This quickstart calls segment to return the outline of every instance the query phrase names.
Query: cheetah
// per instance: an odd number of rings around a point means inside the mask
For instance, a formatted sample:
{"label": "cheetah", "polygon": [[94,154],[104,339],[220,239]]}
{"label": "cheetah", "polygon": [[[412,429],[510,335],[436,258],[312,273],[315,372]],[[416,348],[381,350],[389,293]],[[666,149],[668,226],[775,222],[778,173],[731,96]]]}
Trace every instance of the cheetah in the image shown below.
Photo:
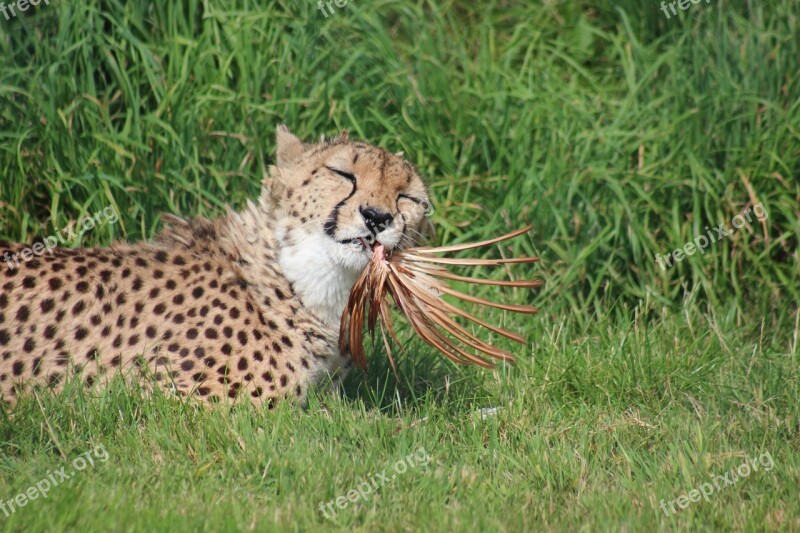
{"label": "cheetah", "polygon": [[[277,127],[275,162],[257,200],[216,219],[165,217],[165,226],[153,241],[85,249],[55,248],[0,272],[0,400],[13,405],[21,391],[35,383],[58,388],[68,376],[77,376],[88,386],[105,384],[115,372],[146,372],[160,385],[180,395],[215,402],[246,398],[255,405],[273,405],[280,399],[303,401],[311,385],[340,380],[353,365],[351,357],[338,349],[339,322],[351,288],[378,242],[389,250],[415,245],[427,230],[429,201],[427,187],[413,165],[402,156],[349,138],[345,132],[330,140],[306,144],[283,125]],[[24,245],[0,242],[0,253],[19,253]]]}

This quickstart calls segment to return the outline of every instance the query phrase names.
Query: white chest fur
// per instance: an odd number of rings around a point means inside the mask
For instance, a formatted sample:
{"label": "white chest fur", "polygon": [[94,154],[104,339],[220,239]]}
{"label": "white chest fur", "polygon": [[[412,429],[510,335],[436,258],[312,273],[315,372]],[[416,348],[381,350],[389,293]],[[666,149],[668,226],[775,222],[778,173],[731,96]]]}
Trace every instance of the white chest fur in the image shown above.
{"label": "white chest fur", "polygon": [[344,265],[336,261],[337,244],[323,234],[304,235],[300,240],[288,239],[279,232],[280,249],[279,262],[281,269],[294,288],[307,310],[315,314],[328,325],[337,328],[351,289],[364,265],[354,268],[350,265]]}

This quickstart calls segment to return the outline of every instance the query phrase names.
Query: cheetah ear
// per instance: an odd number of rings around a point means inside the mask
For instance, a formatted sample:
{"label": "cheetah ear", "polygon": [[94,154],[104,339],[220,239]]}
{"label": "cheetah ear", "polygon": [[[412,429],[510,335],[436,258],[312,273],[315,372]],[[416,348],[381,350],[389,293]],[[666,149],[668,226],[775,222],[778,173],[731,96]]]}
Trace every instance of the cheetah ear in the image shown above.
{"label": "cheetah ear", "polygon": [[280,205],[282,196],[285,190],[285,185],[281,170],[278,166],[270,165],[268,168],[268,177],[262,181],[264,196],[262,199],[266,199],[274,206]]}
{"label": "cheetah ear", "polygon": [[305,152],[306,147],[302,141],[292,133],[285,124],[281,124],[277,127],[276,134],[277,156],[277,163],[280,168],[300,157]]}

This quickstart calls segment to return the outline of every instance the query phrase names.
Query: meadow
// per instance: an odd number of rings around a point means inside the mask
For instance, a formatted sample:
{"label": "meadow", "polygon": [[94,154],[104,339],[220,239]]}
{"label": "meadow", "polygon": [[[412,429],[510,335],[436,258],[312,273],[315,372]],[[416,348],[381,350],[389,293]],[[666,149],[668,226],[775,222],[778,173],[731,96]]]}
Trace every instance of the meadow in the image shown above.
{"label": "meadow", "polygon": [[[347,128],[353,136],[406,155],[429,181],[439,244],[479,241],[531,223],[529,235],[484,251],[486,256],[539,254],[541,262],[522,273],[546,281],[536,292],[473,287],[474,295],[541,308],[533,318],[493,310],[482,317],[526,336],[527,346],[491,339],[516,355],[517,362],[492,371],[453,365],[401,326],[407,353],[397,356],[398,376],[393,375],[380,339],[368,348],[369,370],[350,374],[343,394],[315,392],[303,410],[284,403],[270,412],[242,405],[206,407],[118,382],[104,390],[39,391],[0,411],[0,529],[7,531],[259,531],[800,530],[800,257],[800,1],[710,0],[667,18],[656,1],[352,0],[325,12],[306,0],[179,0],[175,1],[64,0],[41,4],[0,23],[0,239],[36,243],[85,216],[113,207],[120,219],[71,237],[66,246],[90,246],[152,238],[161,226],[160,213],[213,217],[256,196],[274,156],[274,127],[283,122],[307,140]],[[73,474],[37,497],[7,513],[1,506],[63,468]],[[380,473],[396,476],[332,514],[322,509]],[[720,237],[689,253],[700,235]],[[760,203],[766,216],[743,216]],[[510,274],[483,269],[477,275],[504,277]],[[673,265],[662,269],[656,256],[669,256]],[[719,482],[734,471],[736,482]]]}

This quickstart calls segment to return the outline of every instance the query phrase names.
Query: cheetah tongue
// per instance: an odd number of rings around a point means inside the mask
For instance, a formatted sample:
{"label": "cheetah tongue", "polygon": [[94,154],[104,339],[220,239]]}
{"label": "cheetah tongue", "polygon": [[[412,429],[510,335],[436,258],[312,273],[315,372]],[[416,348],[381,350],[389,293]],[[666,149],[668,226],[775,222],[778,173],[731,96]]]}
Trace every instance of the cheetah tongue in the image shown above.
{"label": "cheetah tongue", "polygon": [[386,253],[385,246],[377,241],[372,245],[373,254],[373,258],[382,260],[386,258]]}
{"label": "cheetah tongue", "polygon": [[385,246],[376,240],[371,244],[363,237],[358,239],[366,251],[366,249],[371,249],[373,253],[373,257],[384,259],[386,254]]}

